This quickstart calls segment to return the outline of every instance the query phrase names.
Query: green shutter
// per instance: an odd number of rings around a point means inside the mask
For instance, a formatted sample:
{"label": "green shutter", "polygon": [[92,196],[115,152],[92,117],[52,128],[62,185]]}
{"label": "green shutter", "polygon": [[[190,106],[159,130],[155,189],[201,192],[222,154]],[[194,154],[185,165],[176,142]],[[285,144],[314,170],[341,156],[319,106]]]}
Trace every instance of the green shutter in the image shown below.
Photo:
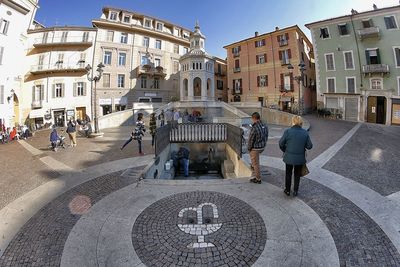
{"label": "green shutter", "polygon": [[367,65],[370,65],[370,59],[369,50],[366,50],[365,52]]}
{"label": "green shutter", "polygon": [[381,60],[379,50],[379,49],[380,48],[376,49],[377,57],[377,63],[380,64],[381,64]]}
{"label": "green shutter", "polygon": [[85,81],[83,84],[83,96],[86,96],[87,94],[86,89],[87,91],[86,86],[87,85]]}
{"label": "green shutter", "polygon": [[77,83],[73,83],[73,96],[76,97],[77,95]]}
{"label": "green shutter", "polygon": [[396,63],[396,66],[399,67],[400,67],[400,48],[395,48]]}
{"label": "green shutter", "polygon": [[64,97],[65,95],[65,86],[64,82],[61,86],[61,97]]}
{"label": "green shutter", "polygon": [[35,101],[35,86],[33,86],[32,89],[32,101]]}
{"label": "green shutter", "polygon": [[52,98],[55,98],[56,97],[55,90],[55,84],[53,84],[52,87]]}

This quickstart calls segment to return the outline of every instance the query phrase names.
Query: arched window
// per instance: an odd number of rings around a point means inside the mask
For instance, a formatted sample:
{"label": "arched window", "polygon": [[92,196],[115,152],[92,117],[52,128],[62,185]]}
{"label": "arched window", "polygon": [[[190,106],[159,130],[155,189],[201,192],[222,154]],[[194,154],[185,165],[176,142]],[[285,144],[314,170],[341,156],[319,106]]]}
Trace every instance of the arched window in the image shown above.
{"label": "arched window", "polygon": [[202,63],[199,63],[200,69],[202,69]]}
{"label": "arched window", "polygon": [[198,61],[196,64],[196,69],[200,68],[199,67]]}
{"label": "arched window", "polygon": [[193,61],[193,71],[195,68],[195,63]]}

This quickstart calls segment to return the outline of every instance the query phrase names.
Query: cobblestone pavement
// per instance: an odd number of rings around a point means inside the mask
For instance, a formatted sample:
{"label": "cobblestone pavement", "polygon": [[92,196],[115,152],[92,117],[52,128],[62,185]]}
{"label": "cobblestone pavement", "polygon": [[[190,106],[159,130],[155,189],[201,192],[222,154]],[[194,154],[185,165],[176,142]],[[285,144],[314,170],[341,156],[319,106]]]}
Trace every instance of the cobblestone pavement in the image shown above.
{"label": "cobblestone pavement", "polygon": [[[340,266],[346,267],[357,266],[400,266],[400,255],[389,239],[377,224],[361,210],[350,201],[331,190],[310,180],[302,178],[298,197],[313,209],[317,213],[327,226],[335,242],[340,260]],[[285,173],[280,170],[262,167],[263,180],[273,184],[282,188],[283,192]]]}
{"label": "cobblestone pavement", "polygon": [[132,242],[139,257],[147,266],[194,266],[251,266],[263,252],[266,241],[266,229],[263,221],[259,214],[250,206],[244,202],[234,197],[216,192],[200,192],[196,191],[178,194],[159,200],[145,209],[135,222],[132,233]]}
{"label": "cobblestone pavement", "polygon": [[399,165],[400,157],[400,127],[391,127],[379,125],[364,124],[350,140],[324,167],[326,169],[356,181],[372,189],[385,196],[400,191],[400,169]]}
{"label": "cobblestone pavement", "polygon": [[[86,213],[95,203],[114,191],[124,187],[137,181],[137,177],[120,176],[121,172],[117,172],[94,179],[79,186],[63,194],[43,208],[34,216],[29,220],[11,242],[0,259],[0,266],[59,266],[60,264],[63,247],[71,229],[79,219],[81,215]],[[140,167],[136,169],[142,169],[145,167]]]}

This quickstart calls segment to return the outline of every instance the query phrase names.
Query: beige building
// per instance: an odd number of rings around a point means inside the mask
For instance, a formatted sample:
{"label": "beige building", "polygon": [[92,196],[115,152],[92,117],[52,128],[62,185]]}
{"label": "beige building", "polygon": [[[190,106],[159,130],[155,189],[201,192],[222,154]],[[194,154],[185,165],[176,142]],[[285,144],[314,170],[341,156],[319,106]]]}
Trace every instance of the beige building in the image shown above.
{"label": "beige building", "polygon": [[103,76],[97,86],[97,103],[100,116],[116,111],[132,108],[134,102],[168,102],[172,99],[177,98],[179,94],[179,74],[180,68],[179,61],[180,57],[188,52],[189,42],[191,31],[166,21],[134,12],[115,8],[105,7],[101,18],[92,21],[93,25],[98,31],[95,48],[94,65],[98,65],[101,61],[105,66]]}
{"label": "beige building", "polygon": [[214,81],[215,87],[215,99],[221,101],[228,102],[228,97],[227,76],[227,61],[217,57],[214,57],[215,62],[214,66],[215,76],[214,74],[215,83]]}

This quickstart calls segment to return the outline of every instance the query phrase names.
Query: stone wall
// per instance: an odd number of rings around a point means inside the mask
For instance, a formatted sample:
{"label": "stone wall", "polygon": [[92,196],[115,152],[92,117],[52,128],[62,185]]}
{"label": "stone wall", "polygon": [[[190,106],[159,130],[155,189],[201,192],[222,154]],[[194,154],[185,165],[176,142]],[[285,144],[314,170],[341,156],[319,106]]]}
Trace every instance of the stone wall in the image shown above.
{"label": "stone wall", "polygon": [[99,129],[114,128],[114,127],[125,126],[133,125],[133,113],[131,109],[127,110],[116,112],[100,117],[98,120]]}

